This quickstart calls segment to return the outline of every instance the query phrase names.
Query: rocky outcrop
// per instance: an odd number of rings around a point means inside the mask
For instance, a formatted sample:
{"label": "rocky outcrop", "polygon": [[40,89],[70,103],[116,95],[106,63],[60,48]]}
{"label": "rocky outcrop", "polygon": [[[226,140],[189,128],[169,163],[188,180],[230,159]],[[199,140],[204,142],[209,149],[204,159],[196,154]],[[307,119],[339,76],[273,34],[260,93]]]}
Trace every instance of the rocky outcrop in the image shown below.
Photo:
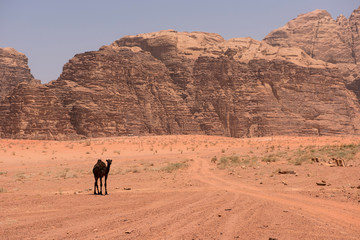
{"label": "rocky outcrop", "polygon": [[323,10],[318,10],[308,13],[299,15],[298,17],[292,20],[282,27],[273,31],[264,38],[264,41],[273,46],[292,47],[299,47],[305,51],[310,57],[332,63],[348,63],[357,64],[360,60],[360,37],[359,33],[360,17],[360,7],[354,11],[348,19],[341,14],[335,21],[327,11]]}
{"label": "rocky outcrop", "polygon": [[0,106],[0,124],[1,122],[0,135],[3,138],[17,138],[40,139],[57,139],[57,140],[78,138],[72,125],[67,111],[59,100],[55,93],[46,86],[40,84],[30,83],[20,83],[6,100],[4,100]]}
{"label": "rocky outcrop", "polygon": [[294,47],[290,48],[284,47],[273,47],[265,43],[249,38],[236,38],[225,41],[219,34],[199,32],[179,32],[172,30],[168,30],[153,33],[141,34],[134,36],[126,36],[112,43],[110,47],[126,47],[137,48],[150,53],[154,57],[160,60],[166,66],[169,71],[170,76],[174,83],[182,89],[188,89],[187,85],[193,82],[192,75],[195,62],[199,57],[215,57],[227,56],[234,60],[246,63],[255,59],[263,59],[272,60],[276,59],[289,61],[307,67],[326,67],[331,65],[322,61],[317,61],[310,57],[299,48]]}
{"label": "rocky outcrop", "polygon": [[35,82],[40,83],[40,81],[36,81],[30,72],[28,65],[28,60],[26,56],[12,48],[0,48],[0,100],[6,96],[11,93],[11,92],[19,83],[24,82]]}
{"label": "rocky outcrop", "polygon": [[[45,85],[22,83],[0,105],[0,137],[60,139],[68,138],[158,134],[205,134],[238,137],[248,137],[278,135],[315,135],[360,134],[360,91],[356,60],[357,48],[355,37],[347,38],[350,34],[355,34],[358,18],[357,10],[349,19],[340,16],[335,22],[326,11],[317,11],[301,16],[271,34],[263,42],[248,38],[240,38],[225,40],[218,34],[198,32],[178,32],[170,30],[124,37],[98,50],[75,55],[64,67],[60,78]],[[306,34],[297,46],[301,33]],[[336,51],[340,58],[332,59]]]}
{"label": "rocky outcrop", "polygon": [[[359,127],[357,122],[352,120],[354,116],[358,117],[358,110],[357,100],[354,94],[346,89],[344,82],[335,65],[312,58],[299,48],[273,46],[249,38],[241,39],[233,39],[226,41],[216,34],[202,33],[181,33],[171,30],[162,32],[126,37],[114,42],[110,47],[136,47],[148,52],[165,64],[168,69],[173,83],[179,87],[178,95],[183,96],[185,104],[190,110],[201,129],[200,133],[242,137],[293,134],[299,135],[312,134],[338,134],[342,132],[354,133],[358,132]],[[343,103],[351,101],[350,106]],[[334,115],[339,117],[336,121]]]}
{"label": "rocky outcrop", "polygon": [[342,80],[335,70],[308,68],[301,67],[288,62],[280,61],[253,60],[246,65],[224,58],[211,59],[203,58],[198,61],[195,72],[196,78],[196,102],[195,106],[196,112],[203,120],[199,124],[207,126],[209,135],[217,119],[223,129],[222,134],[235,137],[246,137],[276,135],[325,135],[340,134],[345,132],[353,134],[359,132],[359,108],[356,97],[346,89]]}
{"label": "rocky outcrop", "polygon": [[305,51],[311,58],[322,60],[329,63],[334,63],[341,73],[343,80],[346,84],[347,88],[355,93],[360,101],[360,34],[359,30],[360,22],[360,7],[351,14],[348,19],[341,14],[335,21],[328,12],[324,10],[316,10],[312,12],[300,15],[296,18],[290,21],[284,26],[271,32],[265,37],[263,41],[273,46],[284,47],[298,47]]}
{"label": "rocky outcrop", "polygon": [[184,100],[176,93],[177,88],[171,81],[167,68],[149,53],[136,49],[103,47],[99,51],[89,52],[77,55],[64,66],[64,70],[59,79],[49,84],[48,87],[54,90],[63,102],[69,113],[72,123],[78,134],[91,137],[124,135],[131,134],[139,135],[150,134],[187,134],[196,133],[199,128],[195,123],[189,110],[184,104]]}

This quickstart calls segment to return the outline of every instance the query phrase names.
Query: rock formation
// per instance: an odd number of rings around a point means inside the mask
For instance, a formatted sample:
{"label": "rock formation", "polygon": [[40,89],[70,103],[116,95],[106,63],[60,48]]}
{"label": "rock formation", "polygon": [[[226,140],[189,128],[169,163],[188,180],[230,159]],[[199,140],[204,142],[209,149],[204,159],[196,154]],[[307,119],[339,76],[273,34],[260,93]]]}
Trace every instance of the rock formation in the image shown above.
{"label": "rock formation", "polygon": [[354,11],[348,19],[341,14],[335,21],[327,11],[323,10],[316,10],[312,12],[300,15],[296,18],[292,20],[282,27],[273,31],[264,38],[264,41],[273,46],[292,47],[299,47],[305,51],[310,57],[332,63],[350,63],[357,64],[360,60],[360,36],[359,32],[360,18],[360,7]]}
{"label": "rock formation", "polygon": [[4,100],[0,106],[0,122],[1,126],[0,131],[0,136],[3,138],[17,138],[40,139],[55,139],[60,140],[64,139],[77,138],[75,130],[71,124],[68,112],[63,106],[56,95],[46,86],[40,84],[28,83],[20,83],[6,100]]}
{"label": "rock formation", "polygon": [[335,21],[328,12],[324,10],[316,10],[312,12],[300,15],[296,18],[290,21],[284,26],[271,32],[265,37],[263,41],[273,46],[288,47],[298,47],[305,51],[310,57],[332,63],[336,64],[339,71],[342,71],[342,77],[348,88],[354,92],[360,101],[360,32],[359,28],[360,24],[360,7],[351,14],[348,19],[341,14]]}
{"label": "rock formation", "polygon": [[313,135],[360,134],[360,80],[358,76],[358,36],[359,8],[347,19],[342,16],[335,20],[325,11],[318,10],[311,13],[301,15],[283,27],[271,33],[261,42],[247,37],[225,40],[218,34],[198,32],[178,32],[170,30],[124,37],[98,50],[76,55],[66,63],[59,78],[45,85],[22,83],[0,104],[0,137],[13,138],[30,138],[63,139],[68,138],[158,134],[206,134],[236,137],[247,137],[277,135]]}
{"label": "rock formation", "polygon": [[[189,33],[180,33],[171,30],[154,33],[125,37],[113,43],[111,47],[139,47],[164,63],[168,70],[173,83],[179,87],[178,95],[183,97],[186,104],[201,128],[201,133],[225,135],[234,137],[275,135],[282,134],[338,134],[344,131],[354,133],[358,131],[358,123],[354,123],[349,116],[358,116],[358,108],[354,94],[346,89],[344,82],[335,65],[311,58],[302,49],[274,46],[248,38],[232,39],[226,41],[217,34],[201,33],[197,32]],[[344,103],[349,101],[354,102],[350,106]]]}
{"label": "rock formation", "polygon": [[148,134],[186,134],[197,133],[196,125],[188,108],[184,105],[184,101],[176,92],[176,87],[171,81],[167,68],[149,53],[128,48],[114,48],[105,46],[98,51],[89,52],[77,55],[64,66],[64,70],[59,79],[49,84],[48,87],[54,90],[63,102],[69,113],[72,123],[78,134],[91,137],[124,135],[131,134],[139,135]]}
{"label": "rock formation", "polygon": [[[35,82],[34,78],[30,72],[28,65],[28,60],[26,56],[12,48],[0,48],[0,99],[4,98],[6,95],[10,94],[13,89],[21,82]],[[39,81],[36,82],[40,83]]]}

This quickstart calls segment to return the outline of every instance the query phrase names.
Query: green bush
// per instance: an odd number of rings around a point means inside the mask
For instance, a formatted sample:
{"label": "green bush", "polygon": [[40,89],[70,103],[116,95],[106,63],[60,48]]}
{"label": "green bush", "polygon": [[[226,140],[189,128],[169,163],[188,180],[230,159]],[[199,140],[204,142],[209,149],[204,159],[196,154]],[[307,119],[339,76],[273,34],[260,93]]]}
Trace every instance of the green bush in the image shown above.
{"label": "green bush", "polygon": [[188,166],[187,161],[183,161],[185,162],[173,163],[168,163],[168,165],[161,168],[160,167],[160,171],[161,171],[165,172],[170,173],[177,170],[187,168]]}
{"label": "green bush", "polygon": [[291,158],[290,162],[295,164],[296,165],[300,165],[305,162],[310,162],[312,158],[324,159],[337,158],[341,158],[349,160],[354,158],[356,154],[360,151],[360,145],[356,144],[344,144],[342,145],[328,145],[319,147],[315,146],[308,146],[302,149],[300,149],[296,150],[293,154],[293,158]]}
{"label": "green bush", "polygon": [[221,157],[219,162],[218,165],[219,168],[222,169],[229,167],[238,166],[240,163],[239,157],[236,155],[231,156],[225,157],[226,156]]}

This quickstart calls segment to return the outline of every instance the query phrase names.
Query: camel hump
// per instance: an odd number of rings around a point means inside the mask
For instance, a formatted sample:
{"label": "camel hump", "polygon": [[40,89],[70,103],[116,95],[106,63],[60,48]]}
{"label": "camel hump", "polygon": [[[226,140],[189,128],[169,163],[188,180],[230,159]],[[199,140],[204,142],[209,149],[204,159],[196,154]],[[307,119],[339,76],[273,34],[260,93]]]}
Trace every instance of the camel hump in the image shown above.
{"label": "camel hump", "polygon": [[94,168],[99,169],[106,168],[106,165],[100,158],[95,165]]}

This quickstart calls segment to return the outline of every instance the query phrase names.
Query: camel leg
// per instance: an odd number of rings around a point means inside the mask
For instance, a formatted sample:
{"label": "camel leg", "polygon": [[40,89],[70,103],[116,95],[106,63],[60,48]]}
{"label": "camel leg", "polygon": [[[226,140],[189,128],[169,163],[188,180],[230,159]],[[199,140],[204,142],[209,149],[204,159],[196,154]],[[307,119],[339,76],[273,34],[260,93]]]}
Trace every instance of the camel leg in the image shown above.
{"label": "camel leg", "polygon": [[105,195],[109,194],[107,192],[107,174],[105,177],[105,185],[104,183],[105,187]]}
{"label": "camel leg", "polygon": [[98,193],[99,191],[98,186],[97,181],[98,183],[98,178],[95,178],[94,189],[94,195],[96,195],[96,188]]}
{"label": "camel leg", "polygon": [[100,193],[98,194],[102,195],[102,177],[100,177]]}

